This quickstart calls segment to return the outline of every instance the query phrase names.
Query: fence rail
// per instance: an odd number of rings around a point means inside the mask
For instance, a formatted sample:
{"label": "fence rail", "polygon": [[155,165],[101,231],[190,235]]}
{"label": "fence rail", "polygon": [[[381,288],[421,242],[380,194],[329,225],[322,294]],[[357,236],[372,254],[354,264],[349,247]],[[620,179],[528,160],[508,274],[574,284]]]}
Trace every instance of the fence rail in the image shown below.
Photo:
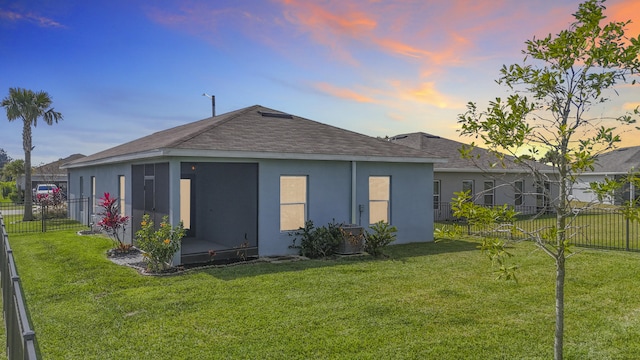
{"label": "fence rail", "polygon": [[[10,233],[43,232],[57,230],[86,228],[90,226],[90,215],[88,211],[88,198],[81,198],[77,199],[71,199],[58,203],[34,202],[31,208],[33,215],[33,221],[24,221],[24,217],[25,205],[20,203],[0,203],[0,213],[2,213],[5,219],[5,223]],[[80,221],[72,220],[70,219],[80,219]]]}
{"label": "fence rail", "polygon": [[6,344],[7,355],[9,359],[20,359],[29,360],[41,358],[35,332],[32,328],[22,290],[21,281],[18,275],[11,247],[10,246],[3,216],[0,212],[0,223],[2,239],[0,246],[0,264],[2,296],[5,325],[7,339]]}
{"label": "fence rail", "polygon": [[[635,221],[631,221],[624,216],[620,209],[616,207],[606,208],[594,208],[577,209],[567,220],[566,234],[571,244],[578,246],[606,249],[633,251],[640,251],[640,224]],[[435,228],[446,229],[454,224],[462,225],[466,228],[469,235],[484,235],[493,234],[508,238],[521,240],[531,238],[533,234],[552,228],[556,223],[555,213],[549,208],[539,208],[534,206],[526,207],[515,207],[519,214],[513,223],[496,224],[491,226],[473,225],[467,223],[462,219],[455,218],[449,204],[442,203],[439,211],[434,211]]]}

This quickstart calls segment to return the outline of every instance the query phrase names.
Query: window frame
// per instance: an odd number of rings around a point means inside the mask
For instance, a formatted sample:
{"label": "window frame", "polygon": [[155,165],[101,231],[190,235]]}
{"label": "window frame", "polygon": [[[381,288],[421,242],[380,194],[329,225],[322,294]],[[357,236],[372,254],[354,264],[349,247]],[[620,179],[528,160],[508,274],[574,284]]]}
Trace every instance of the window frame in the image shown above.
{"label": "window frame", "polygon": [[98,206],[96,196],[97,198],[96,181],[96,176],[91,176],[90,178],[91,202],[92,202],[91,207],[92,213],[95,214]]}
{"label": "window frame", "polygon": [[[495,181],[493,180],[484,180],[483,183],[483,205],[486,206],[491,206],[491,207],[495,205]],[[491,200],[489,204],[487,201],[487,197],[490,197]],[[489,185],[489,188],[487,188],[487,185]]]}
{"label": "window frame", "polygon": [[466,191],[465,188],[465,184],[470,184],[470,191],[469,195],[472,201],[475,194],[475,185],[473,180],[462,180],[462,190],[463,192]]}
{"label": "window frame", "polygon": [[433,208],[434,210],[438,210],[440,208],[441,204],[441,181],[439,180],[434,180],[433,183]]}
{"label": "window frame", "polygon": [[518,180],[514,181],[514,206],[520,206],[524,205],[524,193],[525,185],[524,180]]}

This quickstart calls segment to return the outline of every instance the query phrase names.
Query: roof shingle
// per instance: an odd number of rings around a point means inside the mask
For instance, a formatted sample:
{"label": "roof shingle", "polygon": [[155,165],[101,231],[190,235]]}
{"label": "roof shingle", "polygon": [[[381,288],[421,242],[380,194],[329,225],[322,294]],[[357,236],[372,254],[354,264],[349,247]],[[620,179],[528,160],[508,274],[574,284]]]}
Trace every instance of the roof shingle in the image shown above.
{"label": "roof shingle", "polygon": [[350,158],[374,158],[381,161],[397,161],[409,159],[414,162],[429,162],[440,161],[421,151],[402,146],[386,141],[317,122],[257,105],[161,131],[97,153],[67,164],[70,168],[98,162],[103,163],[116,162],[120,158],[126,156],[130,158],[142,153],[155,151],[164,155],[178,151],[182,154],[201,151],[237,152],[251,154],[252,157],[261,154],[294,154],[299,157],[307,155],[340,157],[346,160]]}

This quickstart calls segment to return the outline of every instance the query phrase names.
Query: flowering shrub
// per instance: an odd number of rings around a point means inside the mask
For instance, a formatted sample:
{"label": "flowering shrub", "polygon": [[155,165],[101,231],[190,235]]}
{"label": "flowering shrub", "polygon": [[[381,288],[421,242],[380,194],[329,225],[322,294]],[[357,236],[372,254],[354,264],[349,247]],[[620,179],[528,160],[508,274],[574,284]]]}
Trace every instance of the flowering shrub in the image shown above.
{"label": "flowering shrub", "polygon": [[123,237],[126,230],[126,224],[128,223],[129,217],[120,215],[120,211],[118,198],[111,198],[109,193],[105,192],[103,197],[100,200],[99,206],[103,209],[99,214],[101,218],[97,225],[110,236],[115,243],[117,249],[121,251],[128,251],[131,246],[130,244],[124,244],[120,237],[120,229],[122,229]]}
{"label": "flowering shrub", "polygon": [[157,230],[156,230],[153,222],[148,214],[144,214],[141,224],[141,229],[136,232],[136,243],[139,248],[144,251],[144,258],[147,265],[147,270],[154,272],[159,272],[167,270],[171,267],[170,263],[173,256],[180,247],[180,242],[185,233],[182,222],[173,228],[168,221],[168,217],[164,216]]}
{"label": "flowering shrub", "polygon": [[50,193],[45,194],[41,193],[37,194],[36,199],[37,203],[43,206],[57,206],[63,203],[63,198],[62,193],[59,188],[53,188]]}

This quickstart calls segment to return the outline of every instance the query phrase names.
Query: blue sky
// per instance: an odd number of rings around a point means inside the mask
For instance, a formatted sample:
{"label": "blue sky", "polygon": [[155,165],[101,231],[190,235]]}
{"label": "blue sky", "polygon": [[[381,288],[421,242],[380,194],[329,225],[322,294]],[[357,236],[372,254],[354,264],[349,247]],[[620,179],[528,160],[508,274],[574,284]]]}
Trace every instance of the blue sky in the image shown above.
{"label": "blue sky", "polygon": [[[41,122],[34,131],[33,165],[43,164],[78,152],[88,155],[150,133],[210,116],[210,100],[201,94],[216,94],[217,114],[258,104],[373,136],[381,136],[420,131],[456,139],[457,115],[464,112],[468,100],[482,104],[506,92],[494,83],[502,64],[520,63],[525,40],[567,28],[580,1],[567,0],[395,1],[308,1],[288,0],[266,1],[189,0],[139,1],[39,1],[0,1],[0,96],[6,97],[10,86],[46,91],[52,96],[55,109],[63,114],[65,120],[50,127]],[[640,30],[640,5],[634,0],[607,1],[607,13],[612,20],[631,19],[630,34],[636,36]],[[20,122],[7,122],[3,111],[0,127],[0,145],[12,158],[23,158]],[[624,88],[605,111],[618,112],[640,103],[640,89]],[[640,145],[640,135],[623,134],[624,146]]]}

